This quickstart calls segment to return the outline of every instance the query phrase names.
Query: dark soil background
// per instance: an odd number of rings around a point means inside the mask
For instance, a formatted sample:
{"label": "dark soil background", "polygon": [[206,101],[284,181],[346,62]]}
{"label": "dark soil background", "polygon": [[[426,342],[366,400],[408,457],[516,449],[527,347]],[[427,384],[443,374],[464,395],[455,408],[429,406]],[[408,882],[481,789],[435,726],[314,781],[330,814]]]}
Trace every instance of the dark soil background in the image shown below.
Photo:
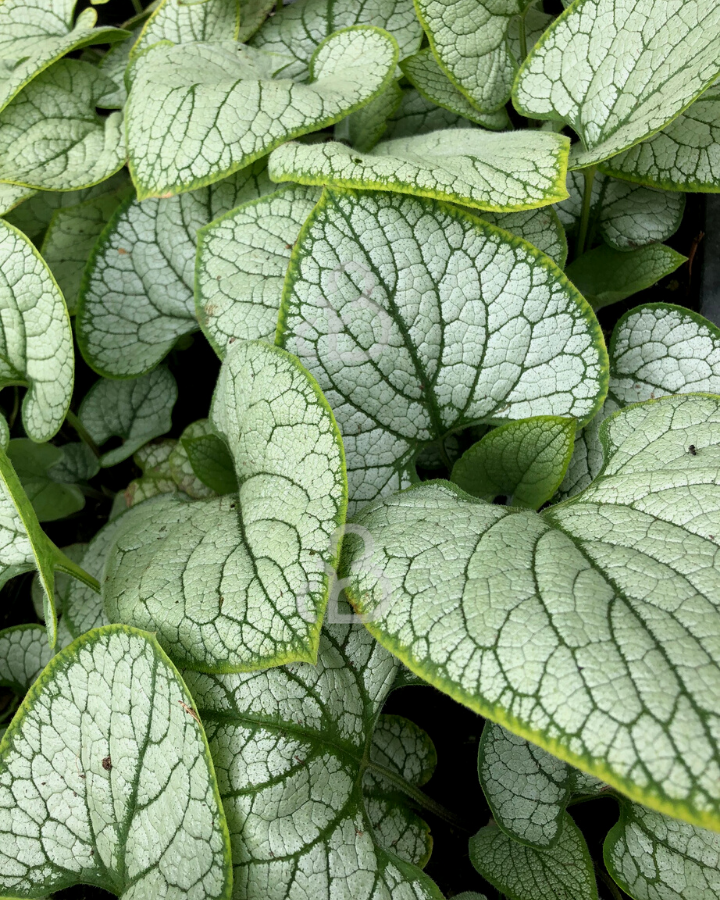
{"label": "dark soil background", "polygon": [[[490,820],[490,812],[477,779],[477,748],[483,725],[483,719],[430,686],[408,686],[391,693],[384,711],[404,715],[427,731],[438,750],[437,770],[424,791],[467,824],[464,828],[450,825],[430,813],[424,814],[432,829],[434,850],[426,870],[447,897],[469,890],[478,891],[495,900],[499,893],[481,878],[470,863],[467,852],[467,838]],[[602,309],[598,317],[608,340],[616,321],[626,310],[645,302],[670,302],[698,311],[700,304],[700,274],[704,260],[705,200],[701,195],[688,195],[685,215],[680,229],[667,243],[688,258],[688,263],[658,284],[624,302]],[[185,341],[185,349],[175,349],[166,360],[178,383],[180,401],[176,405],[170,437],[178,437],[189,423],[207,415],[220,361],[200,333]],[[130,459],[101,473],[102,486],[109,495],[104,499],[88,499],[85,509],[73,517],[44,526],[50,537],[60,546],[90,539],[107,520],[114,492],[124,489],[140,472]],[[602,866],[602,842],[617,818],[617,805],[610,797],[571,807],[571,813],[586,836],[594,861]],[[10,581],[0,592],[0,628],[36,620],[30,598],[30,574]],[[106,6],[95,6],[102,24],[117,24],[117,16],[129,18],[134,14],[130,0],[114,0]],[[99,900],[113,895],[97,888],[79,886],[54,894],[60,900]],[[76,351],[76,398],[81,398],[97,378]],[[626,896],[618,890],[611,891],[599,877],[598,884],[601,900],[617,900]],[[67,424],[59,434],[59,443],[77,440],[77,436]],[[547,12],[561,12],[561,0],[544,0]],[[9,388],[1,397],[3,406],[9,407],[13,401]],[[13,436],[22,435],[16,423]],[[0,693],[0,712],[4,704]]]}

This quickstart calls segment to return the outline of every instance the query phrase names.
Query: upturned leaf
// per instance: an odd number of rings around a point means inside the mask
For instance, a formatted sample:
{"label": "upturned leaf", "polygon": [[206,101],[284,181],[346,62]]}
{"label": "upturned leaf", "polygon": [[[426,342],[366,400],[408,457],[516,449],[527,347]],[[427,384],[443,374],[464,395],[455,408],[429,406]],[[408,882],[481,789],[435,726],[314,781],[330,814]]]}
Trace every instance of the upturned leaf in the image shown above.
{"label": "upturned leaf", "polygon": [[145,23],[141,33],[132,51],[132,56],[136,56],[155,44],[166,41],[176,44],[196,42],[212,42],[248,39],[238,36],[241,20],[241,0],[203,0],[203,2],[186,2],[186,0],[161,0]]}
{"label": "upturned leaf", "polygon": [[352,507],[410,483],[414,459],[424,446],[436,444],[461,427],[480,422],[497,424],[534,414],[568,415],[584,421],[592,418],[604,398],[606,357],[599,326],[586,303],[550,259],[528,244],[461,211],[430,200],[378,192],[357,193],[327,190],[305,223],[289,265],[278,329],[278,342],[297,355],[317,378],[338,420],[344,438]]}
{"label": "upturned leaf", "polygon": [[358,26],[333,33],[313,53],[308,84],[275,77],[284,62],[280,56],[231,42],[154,45],[134,59],[128,74],[131,86],[126,112],[126,131],[130,170],[140,199],[175,194],[212,183],[255,161],[286,140],[334,124],[382,92],[393,78],[398,56],[397,44],[387,32],[368,26]]}
{"label": "upturned leaf", "polygon": [[22,407],[23,424],[29,437],[38,442],[48,441],[59,430],[69,407],[73,387],[74,373],[73,339],[66,305],[57,284],[47,266],[25,235],[4,221],[0,221],[0,302],[5,311],[0,324],[0,386],[21,385],[27,388]]}
{"label": "upturned leaf", "polygon": [[267,176],[264,162],[258,162],[218,183],[177,197],[143,200],[129,199],[119,207],[102,234],[89,259],[80,292],[76,325],[79,344],[85,358],[96,371],[111,377],[141,376],[161,361],[180,337],[198,329],[193,297],[193,282],[198,231],[212,220],[237,206],[276,189]]}
{"label": "upturned leaf", "polygon": [[59,653],[48,665],[28,693],[0,744],[0,889],[32,896],[82,883],[109,889],[128,900],[154,895],[230,900],[232,876],[228,830],[207,742],[191,698],[178,673],[152,636],[119,625],[93,631]]}
{"label": "upturned leaf", "polygon": [[363,153],[336,142],[313,144],[289,142],[272,152],[269,163],[270,178],[278,182],[291,180],[303,184],[382,190],[446,200],[472,207],[500,212],[531,209],[551,204],[567,197],[565,181],[569,141],[564,136],[545,132],[505,132],[497,134],[474,128],[466,129],[447,129],[422,135],[380,142],[370,153]]}
{"label": "upturned leaf", "polygon": [[89,63],[74,59],[66,59],[56,63],[36,77],[0,114],[0,180],[42,190],[71,191],[97,184],[118,171],[125,162],[125,149],[122,134],[122,113],[114,112],[104,118],[95,112],[102,96],[114,87],[114,83]]}
{"label": "upturned leaf", "polygon": [[648,806],[703,827],[720,828],[720,806],[714,786],[720,751],[712,724],[720,701],[720,663],[708,640],[718,622],[717,537],[720,531],[720,398],[708,395],[686,395],[635,405],[606,420],[600,431],[605,465],[590,486],[574,497],[539,514],[475,501],[445,483],[427,483],[370,506],[355,519],[372,537],[369,549],[349,534],[340,575],[349,578],[351,600],[373,634],[419,675],[453,697]]}
{"label": "upturned leaf", "polygon": [[714,0],[686,0],[681,4],[658,3],[653,0],[577,0],[550,26],[521,67],[513,89],[513,101],[519,112],[529,117],[566,122],[581,138],[571,157],[571,167],[580,168],[608,159],[656,133],[674,119],[714,81],[720,70],[720,9]]}
{"label": "upturned leaf", "polygon": [[553,496],[561,483],[573,452],[576,420],[549,416],[532,418],[509,423],[493,430],[466,451],[453,467],[451,480],[469,494],[487,500],[502,496],[507,497],[508,505],[537,509]]}
{"label": "upturned leaf", "polygon": [[191,503],[161,501],[138,508],[138,518],[120,532],[107,565],[103,594],[110,621],[123,621],[151,629],[176,660],[202,671],[245,671],[300,659],[314,662],[329,590],[329,571],[334,570],[339,552],[339,528],[345,521],[347,490],[342,444],[333,415],[315,382],[290,354],[260,342],[238,343],[224,360],[211,411],[211,423],[229,444],[239,485],[238,494]]}
{"label": "upturned leaf", "polygon": [[189,462],[196,477],[211,490],[221,495],[238,492],[238,483],[232,458],[226,444],[217,435],[207,434],[202,436],[186,437],[182,440]]}
{"label": "upturned leaf", "polygon": [[376,773],[372,747],[374,722],[394,679],[397,662],[360,627],[337,625],[323,629],[316,666],[301,663],[248,674],[213,676],[186,672],[187,681],[206,727],[233,842],[235,900],[266,900],[269,886],[286,900],[300,900],[309,896],[348,896],[356,900],[413,898],[417,900],[440,900],[441,894],[431,880],[418,869],[384,847],[367,813],[362,790],[363,772]]}
{"label": "upturned leaf", "polygon": [[64,518],[82,509],[85,504],[85,498],[80,489],[74,484],[60,482],[53,477],[52,468],[63,461],[63,453],[61,449],[50,444],[37,444],[27,439],[16,439],[9,442],[7,453],[40,522]]}
{"label": "upturned leaf", "polygon": [[119,437],[123,441],[121,445],[104,453],[99,461],[102,467],[112,466],[126,459],[142,446],[170,429],[172,410],[177,399],[177,385],[171,372],[163,366],[139,378],[120,381],[101,379],[95,383],[82,401],[79,411],[79,418],[95,443],[100,447],[112,437]]}

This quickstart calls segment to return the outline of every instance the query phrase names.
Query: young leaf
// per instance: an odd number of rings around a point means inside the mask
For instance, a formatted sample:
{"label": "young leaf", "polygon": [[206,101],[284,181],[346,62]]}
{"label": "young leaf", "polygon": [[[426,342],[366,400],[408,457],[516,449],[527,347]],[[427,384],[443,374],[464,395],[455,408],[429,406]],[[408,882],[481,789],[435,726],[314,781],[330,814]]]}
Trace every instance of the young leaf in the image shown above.
{"label": "young leaf", "polygon": [[507,132],[496,134],[473,128],[469,129],[448,129],[424,135],[381,142],[372,152],[363,154],[340,143],[305,144],[298,142],[286,143],[271,154],[269,162],[270,177],[277,182],[292,180],[304,184],[383,190],[453,201],[460,204],[499,212],[530,209],[551,204],[566,197],[565,179],[569,142],[565,136],[543,132]]}
{"label": "young leaf", "polygon": [[483,828],[469,840],[470,860],[480,874],[500,891],[514,900],[597,900],[598,895],[593,866],[584,836],[566,812],[563,827],[558,842],[549,849],[543,850],[518,843],[493,824]]}
{"label": "young leaf", "polygon": [[159,442],[144,445],[133,456],[133,461],[142,471],[142,477],[132,481],[124,493],[127,508],[134,507],[147,500],[162,494],[177,494],[178,486],[173,476],[170,464],[170,457],[177,447],[178,441],[167,439]]}
{"label": "young leaf", "polygon": [[199,42],[215,42],[237,40],[241,19],[241,0],[203,0],[203,2],[187,2],[187,0],[162,0],[146,22],[131,55],[135,57],[155,44],[166,41],[176,44]]}
{"label": "young leaf", "polygon": [[41,247],[41,253],[61,288],[71,315],[76,312],[77,301],[83,274],[88,258],[114,211],[123,199],[126,189],[122,189],[116,193],[107,193],[74,206],[58,208],[51,220]]}
{"label": "young leaf", "polygon": [[277,340],[300,357],[318,379],[337,418],[345,441],[351,501],[356,505],[407,484],[412,461],[423,446],[445,439],[449,433],[476,422],[496,423],[537,414],[569,415],[585,421],[593,417],[605,394],[606,353],[598,324],[585,302],[548,258],[522,241],[459,210],[429,200],[379,192],[358,193],[326,190],[303,228],[287,274]]}
{"label": "young leaf", "polygon": [[620,819],[607,837],[604,847],[604,860],[610,875],[628,895],[639,900],[715,900],[720,890],[720,835],[665,816],[636,804],[622,802]]}
{"label": "young leaf", "polygon": [[23,424],[29,437],[38,442],[46,441],[53,437],[62,424],[68,409],[73,389],[74,369],[73,340],[69,317],[62,295],[46,264],[26,237],[9,224],[0,220],[0,264],[3,274],[0,284],[0,303],[5,311],[0,324],[0,342],[3,348],[0,363],[0,386],[19,385],[27,387],[22,407]]}
{"label": "young leaf", "polygon": [[0,686],[10,689],[22,698],[54,654],[48,644],[44,627],[36,624],[14,626],[0,631]]}
{"label": "young leaf", "polygon": [[402,102],[403,92],[396,81],[392,81],[386,89],[367,104],[342,120],[334,126],[334,136],[336,140],[346,142],[361,152],[369,152],[386,133],[389,118],[396,112]]}
{"label": "young leaf", "polygon": [[173,375],[164,366],[136,379],[120,381],[101,379],[94,384],[83,400],[79,410],[79,418],[95,443],[100,446],[113,436],[123,439],[121,445],[103,454],[99,463],[104,467],[113,466],[132,455],[138,448],[170,430],[172,410],[177,399],[177,386]]}
{"label": "young leaf", "polygon": [[335,31],[357,25],[370,25],[386,29],[397,41],[402,59],[416,52],[420,47],[422,32],[411,0],[321,0],[296,0],[296,2],[278,7],[274,16],[266,21],[251,42],[254,47],[289,58],[282,70],[282,76],[300,80],[307,78],[311,59],[318,45]]}
{"label": "young leaf", "polygon": [[653,0],[578,0],[551,25],[522,65],[513,89],[513,100],[518,112],[529,117],[563,121],[572,127],[582,140],[571,155],[572,168],[581,168],[608,159],[657,132],[679,115],[720,73],[720,8],[714,0],[686,0],[681,4],[658,3]]}
{"label": "young leaf", "polygon": [[121,531],[107,566],[104,587],[105,608],[111,620],[130,622],[157,632],[160,642],[184,665],[204,671],[244,671],[300,659],[314,662],[329,589],[329,573],[335,567],[339,551],[338,529],[345,521],[347,490],[341,439],[331,411],[315,382],[288,353],[260,342],[238,343],[225,358],[213,401],[210,421],[230,446],[239,485],[239,494],[187,504],[167,501],[145,506],[146,514]]}
{"label": "young leaf", "polygon": [[182,442],[193,471],[196,477],[210,489],[220,495],[238,492],[238,482],[234,467],[232,458],[226,444],[217,435],[208,434],[204,436],[183,438]]}
{"label": "young leaf", "polygon": [[717,192],[720,188],[720,87],[711,87],[704,93],[683,113],[653,137],[604,162],[602,169],[610,174],[641,184],[672,190],[682,190],[696,192]]}
{"label": "young leaf", "polygon": [[714,786],[720,751],[712,726],[720,692],[719,660],[707,640],[717,622],[718,579],[715,538],[720,530],[720,398],[702,394],[668,398],[627,408],[603,423],[600,433],[606,461],[599,475],[584,492],[539,514],[475,501],[445,483],[425,483],[362,511],[356,523],[369,531],[374,543],[361,552],[355,535],[348,536],[340,575],[350,577],[350,597],[372,633],[423,678],[465,704],[612,785],[639,802],[704,827],[720,827],[720,806]]}
{"label": "young leaf", "polygon": [[384,848],[373,832],[362,795],[362,773],[373,766],[369,753],[376,716],[392,684],[398,663],[361,628],[338,625],[322,630],[317,665],[298,664],[242,675],[211,676],[187,672],[188,683],[206,727],[233,841],[235,890],[238,900],[267,900],[269,884],[278,895],[293,900],[309,897],[351,897],[355,900],[374,898],[440,900],[438,888],[420,870]]}
{"label": "young leaf", "polygon": [[648,304],[629,311],[617,323],[610,345],[610,376],[608,396],[602,410],[576,439],[574,454],[559,493],[561,499],[574,495],[587,486],[597,474],[602,466],[603,454],[598,431],[603,420],[627,404],[657,398],[665,395],[698,392],[720,394],[720,329],[703,317],[684,308],[666,304]]}
{"label": "young leaf", "polygon": [[471,128],[475,126],[470,121],[442,107],[438,106],[425,98],[414,88],[404,89],[400,104],[396,112],[389,117],[384,137],[389,140],[415,136],[449,128]]}
{"label": "young leaf", "polygon": [[688,259],[664,244],[653,244],[630,252],[623,252],[606,245],[601,245],[577,258],[567,267],[566,274],[595,310],[623,300],[651,286],[680,267]]}
{"label": "young leaf", "polygon": [[197,318],[203,331],[220,357],[224,356],[228,345],[236,340],[273,339],[276,328],[283,284],[292,248],[306,219],[319,199],[320,192],[317,188],[287,185],[274,193],[233,210],[199,231],[195,283],[195,298]]}
{"label": "young leaf", "polygon": [[117,210],[90,256],[80,291],[76,324],[78,341],[84,357],[95,370],[111,377],[137,376],[149,371],[163,359],[178,338],[197,330],[193,294],[193,281],[198,230],[213,219],[244,203],[276,189],[267,176],[264,162],[258,162],[221,182],[178,197],[144,200],[129,199]]}
{"label": "young leaf", "polygon": [[503,831],[518,842],[544,850],[558,842],[566,818],[565,810],[572,795],[597,793],[604,783],[569,766],[561,760],[489,720],[484,727],[478,754],[478,772],[481,784],[494,818]]}
{"label": "young leaf", "polygon": [[74,0],[63,0],[59,4],[53,0],[4,0],[0,6],[0,109],[4,108],[28,83],[51,64],[70,51],[97,44],[105,44],[123,40],[128,32],[108,27],[94,28],[98,16],[94,10],[85,8],[73,24]]}
{"label": "young leaf", "polygon": [[[192,423],[185,428],[168,458],[169,467],[172,477],[180,490],[194,499],[203,499],[213,496],[216,492],[203,481],[196,473],[190,456],[187,449],[188,445],[192,446],[194,442],[200,441],[206,446],[208,440],[224,443],[214,433],[212,427],[206,418]],[[232,460],[230,457],[230,470],[233,474],[234,485],[229,492],[236,493],[238,488],[232,465]]]}
{"label": "young leaf", "polygon": [[135,59],[129,70],[131,88],[127,108],[127,144],[130,170],[140,199],[185,191],[214,182],[261,157],[286,140],[334,124],[381,93],[393,79],[398,57],[397,45],[387,32],[368,26],[359,26],[332,34],[316,49],[311,62],[311,79],[308,85],[273,77],[282,61],[271,54],[231,42],[154,46]]}
{"label": "young leaf", "polygon": [[560,268],[564,268],[567,259],[568,247],[564,229],[556,212],[552,207],[544,207],[539,209],[512,213],[494,213],[486,210],[480,214],[484,221],[510,232],[536,247],[551,258]]}
{"label": "young leaf", "polygon": [[401,63],[401,68],[405,76],[426,99],[484,127],[494,130],[502,130],[510,127],[510,120],[504,107],[492,113],[483,113],[466,98],[448,78],[430,49],[426,48]]}
{"label": "young leaf", "polygon": [[74,442],[63,445],[58,448],[61,452],[61,458],[49,468],[48,473],[55,482],[62,484],[74,484],[78,482],[86,482],[98,474],[100,467],[98,459],[85,442]]}
{"label": "young leaf", "polygon": [[0,180],[43,190],[69,191],[93,185],[106,179],[120,169],[126,159],[121,127],[123,114],[115,112],[104,118],[97,114],[96,108],[102,96],[114,87],[113,83],[91,64],[75,59],[62,60],[40,74],[0,114]]}
{"label": "young leaf", "polygon": [[76,485],[56,481],[51,472],[52,468],[63,460],[63,454],[60,449],[50,444],[37,444],[27,439],[16,439],[9,442],[7,454],[15,470],[40,522],[58,520],[82,509],[85,504],[84,495]]}
{"label": "young leaf", "polygon": [[537,509],[553,496],[561,483],[573,452],[575,429],[575,419],[548,416],[527,419],[509,423],[492,431],[467,450],[453,467],[451,480],[469,494],[489,501],[500,495],[508,498],[508,505]]}
{"label": "young leaf", "polygon": [[503,106],[509,99],[515,73],[515,65],[507,46],[508,27],[513,17],[524,13],[533,0],[474,0],[470,3],[460,0],[416,0],[416,9],[428,37],[432,50],[451,81],[481,110],[490,112]]}
{"label": "young leaf", "polygon": [[[157,895],[230,900],[232,880],[229,836],[208,746],[191,698],[178,673],[152,636],[119,625],[95,630],[58,654],[48,665],[29,692],[0,744],[0,889],[33,895],[82,883],[110,889],[126,898]],[[27,799],[19,806],[17,796]]]}

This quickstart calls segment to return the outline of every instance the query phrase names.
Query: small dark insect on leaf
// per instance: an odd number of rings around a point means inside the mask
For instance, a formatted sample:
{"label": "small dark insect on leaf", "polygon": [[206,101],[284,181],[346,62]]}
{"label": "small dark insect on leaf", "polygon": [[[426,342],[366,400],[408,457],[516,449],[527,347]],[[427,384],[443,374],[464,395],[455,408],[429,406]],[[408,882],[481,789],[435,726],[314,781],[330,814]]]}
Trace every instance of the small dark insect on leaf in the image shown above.
{"label": "small dark insect on leaf", "polygon": [[697,450],[695,446],[696,445],[691,444],[688,448],[688,452],[693,456],[697,456]]}
{"label": "small dark insect on leaf", "polygon": [[102,766],[104,770],[109,772],[112,768],[112,763],[110,754],[106,757],[102,759]]}

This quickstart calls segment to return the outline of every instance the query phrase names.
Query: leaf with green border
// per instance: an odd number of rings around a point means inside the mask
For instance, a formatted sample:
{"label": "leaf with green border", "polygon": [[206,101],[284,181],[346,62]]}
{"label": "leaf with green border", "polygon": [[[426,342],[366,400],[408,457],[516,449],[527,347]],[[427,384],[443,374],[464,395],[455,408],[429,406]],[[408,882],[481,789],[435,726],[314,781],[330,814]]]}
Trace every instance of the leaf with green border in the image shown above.
{"label": "leaf with green border", "polygon": [[517,842],[494,824],[486,826],[470,839],[469,847],[470,860],[480,874],[511,900],[597,900],[598,896],[593,864],[583,834],[566,812],[563,825],[557,844],[543,850]]}
{"label": "leaf with green border", "polygon": [[510,129],[511,125],[507,112],[503,107],[492,113],[483,113],[450,81],[430,49],[426,48],[401,63],[401,69],[404,75],[427,100],[475,123],[492,130]]}
{"label": "leaf with green border", "polygon": [[671,190],[682,190],[694,192],[720,192],[720,88],[713,86],[704,93],[684,112],[654,136],[603,163],[601,168],[609,174],[641,184]]}
{"label": "leaf with green border", "polygon": [[64,518],[82,509],[85,504],[85,498],[81,490],[74,484],[63,483],[55,480],[51,472],[53,467],[62,461],[63,454],[61,449],[50,444],[38,444],[28,439],[14,439],[9,442],[7,454],[34,509],[40,523]]}
{"label": "leaf with green border", "polygon": [[[129,183],[126,170],[122,170],[99,184],[76,191],[61,192],[57,191],[34,191],[26,188],[30,196],[7,214],[7,221],[25,234],[35,245],[40,245],[47,229],[56,211],[68,207],[75,206],[88,200],[114,193]],[[0,185],[0,188],[17,188],[17,185]]]}
{"label": "leaf with green border", "polygon": [[536,247],[551,258],[560,268],[564,268],[567,259],[568,247],[564,229],[553,207],[544,207],[539,209],[512,213],[494,213],[486,210],[480,213],[471,209],[467,211],[481,216],[484,221],[510,232]]}
{"label": "leaf with green border", "polygon": [[480,782],[495,821],[506,834],[520,843],[545,850],[558,842],[566,817],[565,810],[572,797],[598,795],[606,787],[602,782],[571,767],[561,760],[493,722],[487,721],[484,727],[478,751],[478,771]]}
{"label": "leaf with green border", "polygon": [[152,370],[172,348],[179,338],[198,330],[193,291],[197,236],[200,229],[211,221],[241,204],[277,189],[267,176],[265,161],[258,161],[223,181],[177,197],[140,201],[130,198],[118,208],[99,239],[87,263],[79,295],[76,325],[78,343],[85,359],[98,373],[112,377],[138,376]]}
{"label": "leaf with green border", "polygon": [[217,42],[247,39],[237,37],[241,26],[241,0],[202,0],[202,2],[187,2],[187,0],[164,0],[155,9],[145,23],[137,42],[131,52],[131,56],[135,57],[155,44],[165,41],[177,44],[200,42]]}
{"label": "leaf with green border", "polygon": [[327,190],[303,227],[288,269],[278,327],[278,342],[297,355],[318,380],[338,420],[345,444],[352,507],[410,483],[413,461],[423,447],[443,440],[455,430],[480,422],[497,424],[534,414],[571,416],[586,422],[594,416],[605,396],[607,357],[600,329],[589,307],[552,261],[532,246],[456,208],[430,200],[389,193]]}
{"label": "leaf with green border", "polygon": [[98,14],[92,9],[84,9],[73,22],[76,0],[4,0],[0,6],[0,111],[4,108],[22,89],[46,68],[66,54],[84,47],[121,41],[127,36],[127,32],[109,27],[94,28]]}
{"label": "leaf with green border", "polygon": [[607,245],[601,245],[577,258],[566,267],[566,274],[595,310],[616,303],[650,287],[680,267],[688,259],[664,244],[652,244],[635,250],[619,251]]}
{"label": "leaf with green border", "polygon": [[[44,616],[45,598],[43,586],[39,573],[35,572],[31,584],[31,599],[35,613],[39,621],[44,622]],[[70,587],[75,581],[71,576],[63,572],[56,571],[55,576],[54,590],[56,607],[61,615],[65,596]],[[87,544],[79,542],[63,547],[62,551],[71,561],[79,566]],[[60,626],[58,622],[58,641],[56,646],[67,646],[60,641]],[[97,602],[101,602],[100,594],[94,592]]]}
{"label": "leaf with green border", "polygon": [[656,133],[686,109],[716,78],[720,70],[720,8],[714,0],[685,0],[681,3],[658,3],[653,0],[577,0],[548,29],[520,68],[513,90],[513,102],[520,113],[528,117],[566,122],[582,139],[571,154],[571,167],[581,168],[606,160]]}
{"label": "leaf with green border", "polygon": [[413,137],[382,141],[369,153],[363,153],[338,142],[315,144],[288,142],[272,152],[269,161],[269,175],[275,182],[292,181],[310,185],[328,185],[351,188],[375,189],[446,200],[472,207],[503,212],[531,209],[557,202],[567,195],[565,184],[569,140],[561,135],[537,131],[493,133],[475,129],[447,129]]}
{"label": "leaf with green border", "polygon": [[[428,825],[408,804],[408,797],[376,769],[367,768],[363,775],[363,793],[366,811],[377,839],[385,850],[414,865],[424,868],[432,853],[432,839]],[[381,714],[377,719],[369,751],[370,762],[402,778],[408,784],[420,787],[430,779],[438,762],[434,744],[425,731],[409,720],[399,715]]]}
{"label": "leaf with green border", "polygon": [[[685,196],[681,193],[674,193],[641,187],[602,175],[596,175],[593,182],[589,222],[589,233],[592,237],[596,229],[608,244],[618,250],[629,250],[666,240],[676,232],[681,223],[685,207]],[[571,230],[576,230],[582,213],[584,186],[583,172],[569,172],[567,186],[570,197],[557,205],[556,210],[564,226]]]}
{"label": "leaf with green border", "polygon": [[140,508],[147,511],[119,533],[107,565],[103,592],[106,610],[111,621],[124,621],[156,632],[161,643],[183,665],[203,671],[245,671],[298,660],[315,661],[330,584],[329,573],[336,565],[347,502],[347,488],[342,441],[331,411],[313,378],[287,352],[260,342],[238,343],[225,357],[212,405],[210,422],[229,444],[239,485],[238,494],[189,503],[162,501]]}
{"label": "leaf with green border", "polygon": [[384,137],[389,140],[415,136],[449,128],[474,128],[475,124],[452,112],[429,101],[413,88],[403,89],[403,95],[398,109],[389,117]]}
{"label": "leaf with green border", "polygon": [[274,15],[274,11],[277,7],[277,0],[240,0],[240,25],[237,40],[241,42],[248,42],[268,18],[269,16]]}
{"label": "leaf with green border", "polygon": [[0,744],[0,888],[31,896],[80,883],[110,889],[127,900],[152,896],[181,896],[206,900],[229,900],[233,886],[229,834],[207,741],[191,698],[179,674],[151,635],[120,626],[110,626],[91,632],[60,652],[48,665],[28,693]]}
{"label": "leaf with green border", "polygon": [[266,21],[251,42],[253,46],[290,59],[282,71],[282,76],[300,80],[307,78],[311,59],[319,44],[337,30],[358,25],[370,25],[382,28],[391,34],[398,43],[401,59],[414,53],[421,47],[422,31],[411,0],[297,0],[277,8],[274,16]]}
{"label": "leaf with green border", "polygon": [[0,412],[0,448],[6,451],[10,440],[10,429],[7,420],[4,415]]}
{"label": "leaf with green border", "polygon": [[311,60],[311,81],[305,84],[274,77],[283,59],[267,52],[231,42],[154,46],[136,58],[129,70],[130,94],[126,108],[126,132],[130,171],[140,199],[179,193],[214,182],[255,161],[286,140],[332,125],[379,95],[393,79],[398,57],[397,43],[387,32],[366,25],[335,32],[318,46]]}
{"label": "leaf with green border", "polygon": [[62,207],[56,210],[45,234],[40,251],[62,291],[71,315],[75,313],[84,270],[91,252],[112,215],[129,189],[124,187],[115,193],[106,193],[75,206]]}
{"label": "leaf with green border", "polygon": [[73,339],[69,316],[62,294],[45,262],[25,236],[5,221],[0,220],[0,303],[4,310],[0,330],[0,387],[19,385],[27,388],[22,407],[22,419],[27,435],[37,442],[47,441],[54,436],[62,424],[70,404],[74,378]]}
{"label": "leaf with green border", "polygon": [[445,482],[425,483],[366,508],[355,520],[373,539],[367,548],[352,533],[346,537],[340,576],[349,578],[349,596],[373,634],[423,678],[463,703],[648,806],[703,827],[720,828],[720,805],[715,787],[720,755],[715,728],[720,690],[720,665],[713,648],[720,583],[716,539],[720,532],[720,397],[697,394],[665,398],[629,407],[603,422],[600,434],[606,462],[595,480],[582,493],[539,514],[476,501]]}
{"label": "leaf with green border", "polygon": [[398,110],[403,98],[403,91],[394,80],[385,90],[367,104],[355,112],[341,120],[334,128],[334,138],[339,141],[345,141],[355,148],[362,152],[369,152],[386,133],[388,121]]}
{"label": "leaf with green border", "polygon": [[620,318],[613,333],[609,349],[610,375],[608,395],[604,407],[576,439],[574,454],[559,493],[560,499],[565,499],[585,488],[602,468],[603,456],[598,430],[603,420],[627,404],[653,399],[666,395],[699,392],[720,394],[720,329],[703,317],[682,307],[666,304],[647,304],[629,311]]}
{"label": "leaf with green border", "polygon": [[130,58],[131,52],[137,41],[141,31],[138,26],[125,41],[112,45],[98,63],[98,67],[113,83],[114,87],[102,96],[99,102],[103,109],[111,110],[116,109],[122,109],[127,101],[127,90],[125,84],[125,74]]}
{"label": "leaf with green border", "polygon": [[425,900],[440,900],[441,895],[434,883],[418,869],[384,847],[367,812],[362,790],[363,773],[374,769],[371,751],[376,716],[392,686],[398,663],[360,627],[337,625],[322,630],[317,665],[297,664],[247,674],[211,676],[188,672],[185,676],[207,730],[224,806],[230,824],[234,855],[234,895],[237,900],[267,900],[269,884],[278,897],[294,900],[315,896]]}
{"label": "leaf with green border", "polygon": [[696,827],[628,802],[622,802],[620,820],[609,833],[604,845],[604,860],[611,877],[633,900],[715,900],[720,892],[720,834]]}
{"label": "leaf with green border", "polygon": [[320,189],[287,184],[274,193],[244,204],[212,222],[198,232],[197,258],[195,274],[195,306],[197,318],[204,333],[220,357],[224,356],[228,346],[236,340],[272,339],[276,330],[284,280],[292,250],[302,226],[320,197]]}
{"label": "leaf with green border", "polygon": [[122,134],[122,114],[116,111],[103,118],[95,110],[103,95],[115,86],[113,82],[89,63],[74,59],[66,59],[56,63],[36,77],[0,114],[0,180],[42,190],[70,191],[97,184],[117,172],[125,163],[125,150]]}
{"label": "leaf with green border", "polygon": [[467,450],[453,466],[451,480],[470,495],[491,501],[499,496],[507,497],[507,504],[537,510],[554,495],[562,481],[573,452],[576,423],[574,419],[546,416],[516,421],[496,428]]}
{"label": "leaf with green border", "polygon": [[13,210],[25,200],[35,194],[34,190],[23,186],[5,183],[0,183],[0,216],[5,216]]}
{"label": "leaf with green border", "polygon": [[83,399],[79,411],[79,419],[95,443],[100,447],[112,437],[120,438],[123,444],[104,453],[99,461],[102,467],[112,466],[126,459],[146,443],[170,430],[172,423],[172,411],[178,396],[177,385],[171,372],[165,367],[159,367],[153,371],[138,378],[119,381],[106,379],[101,379],[94,384]]}
{"label": "leaf with green border", "polygon": [[524,13],[534,0],[429,0],[416,0],[416,8],[433,52],[452,83],[481,110],[491,112],[505,105],[510,96],[517,64],[508,48],[508,29],[513,18]]}
{"label": "leaf with green border", "polygon": [[195,476],[211,490],[220,495],[238,493],[238,482],[230,452],[224,441],[215,434],[207,434],[203,436],[183,437],[182,442],[187,456]]}

